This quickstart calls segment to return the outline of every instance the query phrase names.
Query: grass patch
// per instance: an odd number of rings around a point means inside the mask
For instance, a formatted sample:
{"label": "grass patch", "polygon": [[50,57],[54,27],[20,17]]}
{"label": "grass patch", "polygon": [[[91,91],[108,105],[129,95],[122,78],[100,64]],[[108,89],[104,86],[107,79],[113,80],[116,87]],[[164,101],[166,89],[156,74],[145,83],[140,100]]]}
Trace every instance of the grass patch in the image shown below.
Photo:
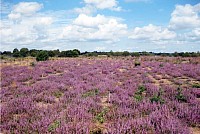
{"label": "grass patch", "polygon": [[153,103],[154,102],[162,104],[164,104],[164,102],[165,102],[163,98],[161,98],[162,93],[163,95],[163,90],[161,88],[157,95],[154,95],[154,96],[150,98],[150,101]]}
{"label": "grass patch", "polygon": [[147,90],[146,89],[144,86],[140,85],[138,88],[138,89],[133,97],[134,97],[136,101],[141,101],[143,98],[142,93]]}
{"label": "grass patch", "polygon": [[60,98],[63,94],[61,91],[57,91],[52,94],[57,98]]}
{"label": "grass patch", "polygon": [[98,95],[99,91],[98,89],[93,89],[95,90],[91,90],[83,94],[82,95],[83,98],[89,97],[93,96]]}
{"label": "grass patch", "polygon": [[48,130],[50,132],[52,132],[56,130],[56,127],[57,129],[60,125],[60,121],[57,120],[55,121],[49,125]]}
{"label": "grass patch", "polygon": [[105,118],[104,118],[106,113],[108,112],[108,108],[104,108],[100,113],[95,116],[95,118],[98,122],[102,124],[103,123],[105,122]]}
{"label": "grass patch", "polygon": [[183,102],[187,102],[187,101],[186,97],[182,94],[182,90],[179,86],[177,89],[178,92],[176,96],[175,97],[178,101]]}
{"label": "grass patch", "polygon": [[195,83],[191,85],[193,86],[191,87],[196,88],[200,88],[200,83]]}

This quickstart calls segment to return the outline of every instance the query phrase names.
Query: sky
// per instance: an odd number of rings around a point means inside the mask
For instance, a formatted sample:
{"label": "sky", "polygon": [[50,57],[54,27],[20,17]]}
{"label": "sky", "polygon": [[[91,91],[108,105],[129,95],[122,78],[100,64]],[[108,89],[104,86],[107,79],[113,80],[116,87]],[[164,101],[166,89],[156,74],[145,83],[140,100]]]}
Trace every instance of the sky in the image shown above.
{"label": "sky", "polygon": [[195,52],[200,51],[200,0],[0,0],[1,10],[0,30],[1,34],[1,42],[0,51],[10,50],[11,51],[15,48],[19,49],[25,47],[31,49],[41,49],[46,50],[57,49],[61,50],[78,49],[82,51],[126,51],[135,52],[139,51],[158,52]]}

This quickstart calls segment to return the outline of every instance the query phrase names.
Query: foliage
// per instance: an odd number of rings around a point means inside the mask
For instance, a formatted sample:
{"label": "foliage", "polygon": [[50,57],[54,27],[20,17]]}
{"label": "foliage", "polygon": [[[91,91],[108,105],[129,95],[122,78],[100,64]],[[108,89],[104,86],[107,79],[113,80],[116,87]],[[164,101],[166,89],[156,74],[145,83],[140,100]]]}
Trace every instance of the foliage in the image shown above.
{"label": "foliage", "polygon": [[122,56],[129,56],[130,54],[128,51],[124,51],[122,54]]}
{"label": "foliage", "polygon": [[188,102],[187,101],[186,97],[182,94],[182,90],[179,86],[177,89],[178,94],[177,92],[177,95],[174,97],[179,101],[184,102]]}
{"label": "foliage", "polygon": [[98,89],[94,89],[92,90],[85,92],[87,93],[82,94],[83,99],[84,98],[94,96],[98,94],[99,92],[99,90]]}
{"label": "foliage", "polygon": [[135,61],[134,65],[136,66],[140,66],[142,64],[138,61]]}
{"label": "foliage", "polygon": [[56,131],[54,130],[60,126],[60,121],[56,120],[56,121],[49,125],[48,130],[50,132]]}
{"label": "foliage", "polygon": [[59,98],[64,94],[60,91],[56,91],[55,93],[54,91],[54,96],[57,98]]}
{"label": "foliage", "polygon": [[152,95],[154,96],[150,98],[150,101],[153,103],[154,102],[162,104],[164,104],[165,101],[164,100],[161,96],[163,94],[163,90],[161,88],[158,93],[156,94],[158,95]]}
{"label": "foliage", "polygon": [[49,59],[49,56],[47,52],[45,51],[40,51],[37,55],[36,60],[39,61],[45,61]]}
{"label": "foliage", "polygon": [[134,97],[137,101],[141,101],[143,98],[142,93],[147,90],[146,89],[143,85],[140,85],[138,88],[138,89],[135,94]]}
{"label": "foliage", "polygon": [[20,55],[23,57],[27,57],[29,52],[28,48],[21,48],[20,51]]}
{"label": "foliage", "polygon": [[200,83],[195,83],[191,85],[193,86],[191,87],[196,88],[200,88]]}
{"label": "foliage", "polygon": [[101,112],[96,115],[95,119],[100,123],[104,123],[105,121],[105,115],[108,111],[107,107],[106,109],[105,107]]}

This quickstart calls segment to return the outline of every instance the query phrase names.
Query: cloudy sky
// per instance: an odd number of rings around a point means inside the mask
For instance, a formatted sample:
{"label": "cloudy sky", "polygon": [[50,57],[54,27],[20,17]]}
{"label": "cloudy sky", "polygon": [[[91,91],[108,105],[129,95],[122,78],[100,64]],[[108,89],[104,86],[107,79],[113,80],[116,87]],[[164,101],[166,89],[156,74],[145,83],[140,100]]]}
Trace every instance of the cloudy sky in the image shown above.
{"label": "cloudy sky", "polygon": [[200,51],[200,0],[21,0],[0,0],[1,8],[1,19],[0,23],[1,39],[1,51],[8,50],[12,50],[15,48],[19,48],[26,47],[30,49],[57,49],[64,50],[77,48],[82,51],[126,51],[150,51],[154,52],[195,51]]}

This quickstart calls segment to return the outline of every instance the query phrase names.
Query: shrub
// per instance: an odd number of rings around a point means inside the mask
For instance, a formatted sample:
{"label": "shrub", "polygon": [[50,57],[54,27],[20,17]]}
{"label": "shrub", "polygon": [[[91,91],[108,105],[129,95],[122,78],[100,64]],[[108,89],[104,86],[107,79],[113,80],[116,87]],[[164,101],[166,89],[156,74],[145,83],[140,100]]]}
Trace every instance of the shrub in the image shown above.
{"label": "shrub", "polygon": [[138,88],[138,89],[135,94],[134,97],[137,101],[141,101],[143,98],[142,93],[147,90],[146,89],[144,86],[140,85]]}
{"label": "shrub", "polygon": [[200,88],[200,83],[195,83],[191,86],[194,88]]}
{"label": "shrub", "polygon": [[178,92],[176,96],[175,97],[178,101],[183,102],[187,102],[187,101],[186,97],[182,94],[182,90],[179,86],[177,89]]}
{"label": "shrub", "polygon": [[49,125],[48,130],[50,132],[56,131],[54,130],[60,126],[60,121],[56,120],[56,121]]}
{"label": "shrub", "polygon": [[45,61],[49,59],[49,56],[47,51],[41,51],[37,54],[36,59],[38,61]]}
{"label": "shrub", "polygon": [[164,99],[163,99],[159,96],[158,95],[154,95],[151,99],[150,97],[150,101],[153,103],[154,102],[163,104],[164,103]]}
{"label": "shrub", "polygon": [[163,90],[161,88],[156,96],[155,94],[154,96],[150,98],[150,101],[153,103],[154,102],[162,104],[165,102],[163,98],[161,98],[162,93],[163,95]]}
{"label": "shrub", "polygon": [[104,119],[106,112],[107,114],[108,110],[107,108],[104,108],[100,113],[95,116],[97,117],[95,117],[98,122],[100,123],[104,123],[105,121],[105,117]]}
{"label": "shrub", "polygon": [[93,89],[95,90],[91,90],[83,94],[82,95],[83,99],[84,98],[97,95],[99,92],[99,90],[97,89]]}
{"label": "shrub", "polygon": [[134,65],[135,63],[135,66],[140,66],[142,64],[138,61],[135,61]]}

